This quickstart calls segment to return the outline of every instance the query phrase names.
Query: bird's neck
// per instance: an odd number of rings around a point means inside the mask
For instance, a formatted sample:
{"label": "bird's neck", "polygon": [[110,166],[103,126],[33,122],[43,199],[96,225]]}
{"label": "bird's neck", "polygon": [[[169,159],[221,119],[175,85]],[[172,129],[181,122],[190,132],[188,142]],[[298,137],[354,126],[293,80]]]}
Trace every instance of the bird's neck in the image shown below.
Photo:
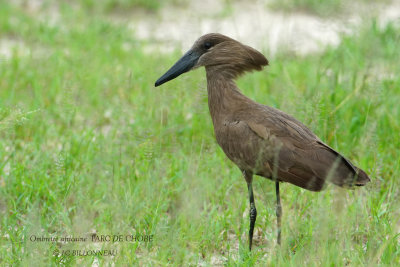
{"label": "bird's neck", "polygon": [[210,112],[214,125],[224,119],[224,117],[231,115],[237,109],[245,102],[249,99],[241,93],[236,85],[232,76],[222,71],[218,71],[211,68],[206,68],[207,78],[208,102]]}

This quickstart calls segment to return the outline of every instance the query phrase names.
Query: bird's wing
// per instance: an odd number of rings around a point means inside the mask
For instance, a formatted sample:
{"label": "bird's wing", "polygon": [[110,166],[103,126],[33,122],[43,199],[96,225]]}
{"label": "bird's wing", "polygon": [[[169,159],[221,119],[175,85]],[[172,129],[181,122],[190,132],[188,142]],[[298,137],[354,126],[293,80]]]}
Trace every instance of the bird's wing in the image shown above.
{"label": "bird's wing", "polygon": [[357,185],[357,180],[362,182],[362,178],[354,178],[356,173],[365,174],[364,180],[369,180],[365,173],[353,165],[346,159],[334,150],[325,144],[305,126],[290,116],[280,111],[274,110],[273,114],[268,113],[261,116],[256,115],[236,120],[235,122],[226,124],[225,136],[219,143],[229,157],[242,169],[254,169],[255,173],[269,178],[291,183],[306,189],[317,191],[322,190],[327,180],[339,186],[348,186]]}
{"label": "bird's wing", "polygon": [[[325,184],[326,166],[321,163],[321,158],[318,143],[318,139],[314,135],[307,132],[299,125],[291,121],[276,117],[272,118],[264,118],[263,122],[250,121],[246,121],[249,128],[252,131],[260,138],[259,143],[259,148],[263,150],[266,149],[270,150],[271,145],[264,145],[268,142],[273,141],[273,156],[268,156],[263,158],[264,164],[268,164],[267,169],[270,173],[272,169],[272,179],[276,179],[294,184],[303,188],[315,191],[321,191]],[[262,168],[260,168],[260,174],[264,174]]]}

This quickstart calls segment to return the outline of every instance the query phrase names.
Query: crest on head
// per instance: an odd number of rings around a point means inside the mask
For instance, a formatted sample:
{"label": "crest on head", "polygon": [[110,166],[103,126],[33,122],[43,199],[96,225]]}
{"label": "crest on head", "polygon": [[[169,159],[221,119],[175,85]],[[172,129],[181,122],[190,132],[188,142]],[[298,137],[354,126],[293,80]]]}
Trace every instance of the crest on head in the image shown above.
{"label": "crest on head", "polygon": [[228,74],[231,78],[235,78],[247,71],[260,70],[265,66],[268,65],[268,61],[263,54],[256,50],[233,39],[218,33],[209,33],[199,38],[193,45],[189,51],[184,54],[165,74],[156,81],[155,86],[158,86],[177,77],[182,74],[198,67],[205,66],[207,71],[213,71],[218,70]]}

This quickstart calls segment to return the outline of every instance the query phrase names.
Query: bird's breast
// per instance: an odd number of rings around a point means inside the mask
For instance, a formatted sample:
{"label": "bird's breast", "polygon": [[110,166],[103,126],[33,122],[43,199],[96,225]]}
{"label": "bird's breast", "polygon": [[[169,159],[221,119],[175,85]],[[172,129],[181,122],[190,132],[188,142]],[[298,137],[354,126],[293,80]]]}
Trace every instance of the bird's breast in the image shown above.
{"label": "bird's breast", "polygon": [[262,140],[249,128],[246,122],[236,119],[226,119],[217,124],[214,129],[217,141],[220,146],[229,159],[233,161],[240,169],[250,171],[256,174],[260,169],[264,169],[264,166],[269,158],[268,155],[268,149],[269,145],[264,143],[268,141]]}

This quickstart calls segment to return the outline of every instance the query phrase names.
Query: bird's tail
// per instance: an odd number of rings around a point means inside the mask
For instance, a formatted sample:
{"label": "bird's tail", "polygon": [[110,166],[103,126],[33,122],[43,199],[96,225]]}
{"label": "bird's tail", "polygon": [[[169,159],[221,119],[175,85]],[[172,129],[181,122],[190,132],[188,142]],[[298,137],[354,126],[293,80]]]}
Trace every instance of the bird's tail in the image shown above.
{"label": "bird's tail", "polygon": [[363,186],[370,182],[370,179],[366,173],[361,169],[357,167],[355,167],[357,176],[355,181],[355,185],[358,186]]}
{"label": "bird's tail", "polygon": [[326,176],[332,183],[341,187],[352,188],[355,186],[365,186],[370,180],[367,174],[361,169],[353,165],[351,162],[336,151],[325,144],[321,142],[319,142],[323,149],[319,151],[325,155],[319,157],[325,159],[325,164],[331,167],[331,172],[326,175]]}

